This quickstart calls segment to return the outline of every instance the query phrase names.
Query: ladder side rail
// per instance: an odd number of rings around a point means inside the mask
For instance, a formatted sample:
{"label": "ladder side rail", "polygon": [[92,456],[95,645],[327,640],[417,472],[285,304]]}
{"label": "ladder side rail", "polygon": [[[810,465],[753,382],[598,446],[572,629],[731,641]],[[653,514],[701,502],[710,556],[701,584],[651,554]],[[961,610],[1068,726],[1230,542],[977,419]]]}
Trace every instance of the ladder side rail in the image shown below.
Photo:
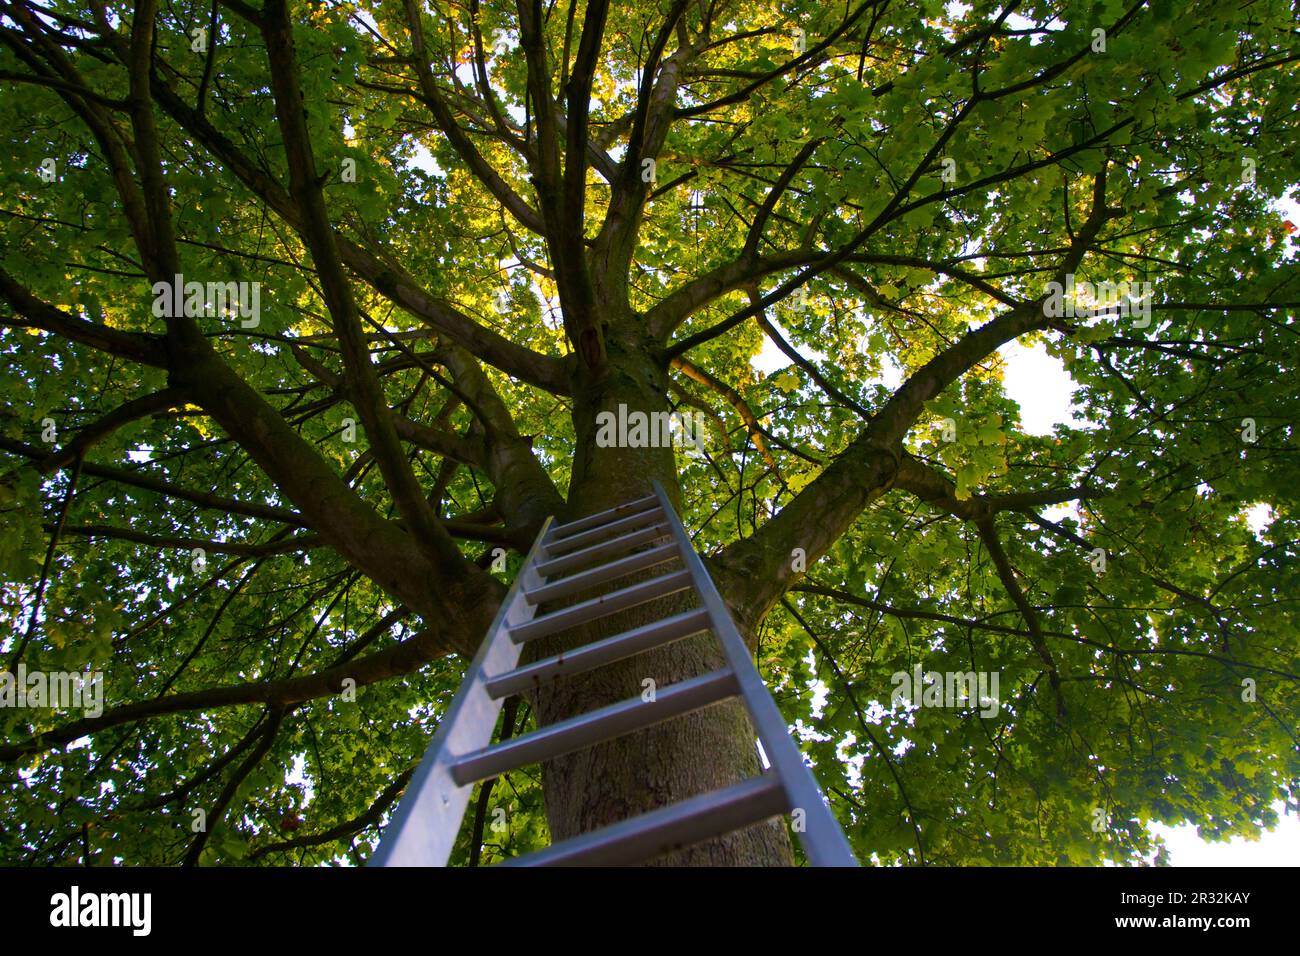
{"label": "ladder side rail", "polygon": [[742,696],[771,766],[782,782],[791,810],[804,810],[806,828],[799,836],[806,853],[814,866],[858,866],[856,858],[793,739],[785,721],[758,673],[747,646],[735,626],[733,618],[660,483],[654,480],[653,486],[664,512],[670,531],[679,545],[682,561],[691,575],[694,586],[739,685]]}
{"label": "ladder side rail", "polygon": [[534,567],[545,555],[544,539],[554,519],[548,517],[507,593],[458,691],[440,724],[368,864],[372,866],[445,866],[453,848],[474,784],[459,785],[451,775],[458,758],[489,746],[504,699],[491,696],[486,687],[489,678],[516,668],[523,646],[509,639],[509,629],[531,620],[537,609],[525,599],[524,590],[538,587],[543,582]]}

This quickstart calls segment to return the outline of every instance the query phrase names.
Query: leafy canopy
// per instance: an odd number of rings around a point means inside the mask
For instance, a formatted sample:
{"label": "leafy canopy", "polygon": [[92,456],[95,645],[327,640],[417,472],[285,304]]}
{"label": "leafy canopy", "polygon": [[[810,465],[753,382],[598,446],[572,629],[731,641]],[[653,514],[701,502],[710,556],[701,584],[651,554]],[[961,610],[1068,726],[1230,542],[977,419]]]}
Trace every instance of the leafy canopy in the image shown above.
{"label": "leafy canopy", "polygon": [[[671,371],[670,401],[709,418],[706,453],[677,455],[684,516],[755,637],[759,663],[860,856],[891,863],[1090,863],[1161,858],[1144,825],[1193,821],[1212,839],[1257,832],[1300,793],[1300,632],[1296,612],[1298,366],[1296,245],[1277,203],[1297,185],[1297,25],[1288,3],[975,2],[526,4],[482,3],[145,3],[6,0],[0,4],[1,249],[0,598],[6,668],[105,672],[105,713],[0,708],[0,859],[42,862],[361,862],[459,683],[466,658],[544,516],[562,509],[581,436],[573,417],[584,320],[575,254],[597,278],[610,355],[638,340]],[[538,776],[511,773],[467,820],[457,862],[513,855],[547,841]],[[1000,345],[1016,339],[1059,360],[1075,384],[1076,419],[1036,435],[1006,392]],[[152,284],[173,271],[204,282],[260,282],[260,319],[156,316]],[[910,706],[891,698],[896,673],[997,672],[1001,708]],[[1043,317],[1048,282],[1150,284],[1149,323],[1079,298],[1065,317]],[[285,77],[302,90],[303,129],[284,122]],[[549,193],[560,154],[576,220]],[[586,111],[588,146],[569,153],[575,108]],[[291,26],[297,62],[285,61],[278,16]],[[589,94],[565,98],[587,61]],[[293,150],[306,139],[314,178]]]}

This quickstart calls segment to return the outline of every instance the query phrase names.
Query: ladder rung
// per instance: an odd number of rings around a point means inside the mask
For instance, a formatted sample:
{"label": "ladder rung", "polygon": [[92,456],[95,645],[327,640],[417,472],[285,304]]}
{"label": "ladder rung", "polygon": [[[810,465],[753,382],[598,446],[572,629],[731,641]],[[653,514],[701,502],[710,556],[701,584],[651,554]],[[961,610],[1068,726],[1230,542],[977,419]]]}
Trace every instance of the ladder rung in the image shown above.
{"label": "ladder rung", "polygon": [[655,701],[646,701],[638,696],[544,727],[532,733],[462,757],[452,765],[451,776],[458,786],[466,786],[474,782],[496,776],[535,762],[543,761],[617,737],[701,708],[735,695],[739,691],[736,679],[731,670],[720,670],[670,685],[658,691]]}
{"label": "ladder rung", "polygon": [[789,811],[787,799],[777,774],[768,772],[723,789],[712,791],[564,841],[550,848],[507,861],[502,866],[601,866],[634,864],[652,859],[664,853],[734,831]]}
{"label": "ladder rung", "polygon": [[582,672],[703,631],[709,627],[707,612],[700,607],[663,620],[647,624],[508,672],[486,681],[486,690],[495,699],[506,697],[557,678]]}
{"label": "ladder rung", "polygon": [[580,551],[576,551],[554,559],[538,562],[535,568],[539,575],[545,578],[557,573],[563,573],[589,564],[593,561],[610,557],[623,553],[633,547],[669,536],[670,532],[665,524],[658,524],[651,527],[638,530],[624,536],[606,541]]}
{"label": "ladder rung", "polygon": [[691,587],[691,574],[683,569],[643,581],[536,618],[510,630],[510,638],[518,643],[554,634],[565,629],[592,621],[609,614],[645,603],[653,599]]}
{"label": "ladder rung", "polygon": [[642,510],[648,505],[656,501],[656,497],[652,494],[643,498],[622,504],[610,509],[592,514],[565,524],[552,526],[550,537],[554,540],[602,524],[606,521]]}
{"label": "ladder rung", "polygon": [[646,551],[638,552],[608,564],[598,565],[586,570],[525,592],[525,598],[531,604],[536,605],[562,598],[585,590],[597,584],[616,579],[626,574],[660,564],[677,556],[677,548],[674,541]]}
{"label": "ladder rung", "polygon": [[654,522],[663,522],[665,518],[662,508],[657,506],[570,536],[557,541],[547,541],[544,546],[549,556],[560,556],[625,532],[633,530]]}

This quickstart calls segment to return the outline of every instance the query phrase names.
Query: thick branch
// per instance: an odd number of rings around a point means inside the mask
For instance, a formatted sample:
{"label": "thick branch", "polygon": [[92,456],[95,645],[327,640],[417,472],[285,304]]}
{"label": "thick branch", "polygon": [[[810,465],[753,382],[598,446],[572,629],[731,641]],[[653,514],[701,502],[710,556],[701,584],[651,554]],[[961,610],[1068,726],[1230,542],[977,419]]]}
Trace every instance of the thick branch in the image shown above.
{"label": "thick branch", "polygon": [[447,140],[471,171],[498,201],[526,228],[538,234],[544,233],[544,225],[540,215],[527,204],[505,181],[475,147],[456,120],[434,81],[426,48],[419,8],[413,0],[405,0],[406,21],[411,35],[414,57],[414,66],[424,101]]}
{"label": "thick branch", "polygon": [[[189,489],[131,470],[88,463],[84,463],[81,468],[85,474],[146,490],[167,497],[189,501],[204,507],[227,513],[265,519],[298,527],[308,526],[307,518],[291,510],[269,505],[241,501],[210,493]],[[10,439],[0,438],[0,449],[38,461],[44,460],[47,455],[45,451]]]}
{"label": "thick branch", "polygon": [[130,400],[80,430],[61,448],[38,463],[37,467],[46,474],[65,467],[84,455],[89,448],[111,435],[123,426],[146,416],[167,410],[183,402],[183,393],[178,389],[166,388],[159,391]]}
{"label": "thick branch", "polygon": [[268,0],[264,10],[264,31],[277,115],[284,142],[292,195],[303,215],[306,242],[312,254],[343,359],[345,376],[380,469],[399,511],[417,533],[417,539],[444,567],[453,568],[462,557],[454,543],[439,526],[404,455],[361,328],[351,287],[345,275],[326,208],[306,123],[307,107],[299,83],[298,66],[286,0]]}
{"label": "thick branch", "polygon": [[57,308],[42,301],[21,285],[4,269],[0,267],[0,294],[18,314],[26,317],[27,323],[6,321],[11,327],[39,329],[131,361],[161,368],[166,367],[167,358],[162,336],[122,331],[76,318]]}
{"label": "thick branch", "polygon": [[364,657],[305,676],[198,690],[129,704],[105,712],[100,717],[77,720],[22,742],[0,745],[0,761],[10,761],[69,743],[82,736],[96,734],[106,729],[162,715],[205,710],[245,704],[289,705],[312,699],[340,694],[349,678],[359,687],[408,673],[447,653],[446,643],[435,630],[425,630],[393,646]]}
{"label": "thick branch", "polygon": [[[383,296],[425,322],[435,330],[472,351],[484,361],[517,378],[556,394],[568,394],[569,387],[564,360],[532,351],[473,321],[450,304],[429,294],[395,262],[336,233],[335,240],[339,254],[346,266]],[[307,227],[296,205],[284,189],[207,120],[172,92],[163,81],[155,77],[153,91],[156,102],[183,128],[300,235]]]}
{"label": "thick branch", "polygon": [[1010,493],[987,496],[977,494],[964,499],[957,497],[955,484],[944,475],[910,454],[905,453],[895,483],[895,487],[908,491],[923,500],[963,520],[977,522],[1003,511],[1037,508],[1073,501],[1103,497],[1107,490],[1081,487]]}
{"label": "thick branch", "polygon": [[[729,579],[737,613],[753,627],[783,591],[801,575],[793,570],[791,553],[801,547],[809,566],[846,530],[863,510],[893,486],[903,465],[902,441],[928,401],[1001,345],[1046,322],[1042,299],[1008,311],[964,336],[909,377],[874,416],[855,440],[811,483],[753,535],[728,547],[716,560],[719,574]],[[1110,214],[1105,205],[1105,170],[1094,179],[1093,208],[1056,274],[1063,284],[1065,272],[1074,272]],[[759,311],[762,300],[750,309]]]}
{"label": "thick branch", "polygon": [[208,553],[230,554],[248,557],[260,557],[313,550],[324,546],[324,541],[317,535],[300,535],[262,544],[222,541],[185,537],[158,535],[106,525],[78,525],[64,527],[64,533],[93,538],[105,538],[130,541],[159,548],[189,551],[198,548]]}

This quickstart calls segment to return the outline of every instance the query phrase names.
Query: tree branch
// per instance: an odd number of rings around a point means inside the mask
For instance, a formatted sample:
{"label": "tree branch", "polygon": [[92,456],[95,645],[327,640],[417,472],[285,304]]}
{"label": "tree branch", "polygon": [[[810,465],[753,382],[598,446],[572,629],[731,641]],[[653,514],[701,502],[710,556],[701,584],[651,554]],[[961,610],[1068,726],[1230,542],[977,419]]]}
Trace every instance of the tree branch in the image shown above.
{"label": "tree branch", "polygon": [[166,368],[167,358],[163,338],[157,335],[122,331],[74,317],[59,309],[40,300],[18,282],[4,269],[0,267],[0,294],[12,307],[16,313],[25,317],[27,322],[5,321],[10,327],[39,329],[109,354],[154,367]]}
{"label": "tree branch", "polygon": [[179,389],[167,388],[127,401],[102,417],[78,430],[74,437],[61,448],[36,464],[37,469],[45,474],[65,467],[84,455],[94,445],[103,440],[127,424],[149,415],[164,411],[183,403],[183,394]]}
{"label": "tree branch", "polygon": [[385,813],[401,796],[414,772],[413,768],[401,773],[381,792],[376,800],[366,812],[350,820],[316,834],[311,834],[255,848],[249,855],[249,860],[257,860],[269,854],[325,844],[353,835],[379,823]]}
{"label": "tree branch", "polygon": [[[449,652],[445,636],[434,629],[426,629],[395,645],[356,660],[341,663],[310,675],[267,681],[216,687],[127,704],[110,710],[95,718],[84,718],[16,743],[0,744],[0,761],[13,761],[25,755],[45,751],[110,728],[162,715],[205,710],[245,704],[289,705],[312,699],[341,694],[346,679],[351,679],[359,687],[411,672]],[[463,653],[474,650],[472,646],[458,649]],[[475,635],[481,640],[486,625]]]}
{"label": "tree branch", "polygon": [[[1010,310],[962,337],[911,375],[871,419],[861,433],[811,483],[754,534],[727,547],[714,561],[719,574],[727,579],[736,614],[752,629],[783,591],[799,577],[790,558],[794,548],[803,548],[807,566],[819,558],[865,508],[893,486],[903,466],[902,441],[928,401],[1002,344],[1049,321],[1043,311],[1044,296],[1034,302]],[[1092,211],[1063,260],[1056,278],[1063,283],[1065,273],[1074,272],[1111,213],[1105,206],[1105,168],[1094,180]],[[756,312],[766,298],[750,308]]]}
{"label": "tree branch", "polygon": [[414,0],[404,0],[406,19],[412,42],[415,70],[424,102],[430,110],[438,126],[454,149],[476,177],[515,219],[526,228],[540,235],[546,231],[540,215],[525,202],[505,181],[475,147],[456,120],[435,83],[426,49],[420,11]]}
{"label": "tree branch", "polygon": [[1055,661],[1045,642],[1041,623],[1035,610],[1028,600],[1016,577],[1014,570],[998,536],[994,520],[991,516],[976,520],[975,525],[980,537],[988,551],[1003,585],[1019,610],[1030,633],[1034,649],[1045,666],[1056,699],[1058,718],[1065,719],[1066,707],[1061,688],[1061,679]]}

